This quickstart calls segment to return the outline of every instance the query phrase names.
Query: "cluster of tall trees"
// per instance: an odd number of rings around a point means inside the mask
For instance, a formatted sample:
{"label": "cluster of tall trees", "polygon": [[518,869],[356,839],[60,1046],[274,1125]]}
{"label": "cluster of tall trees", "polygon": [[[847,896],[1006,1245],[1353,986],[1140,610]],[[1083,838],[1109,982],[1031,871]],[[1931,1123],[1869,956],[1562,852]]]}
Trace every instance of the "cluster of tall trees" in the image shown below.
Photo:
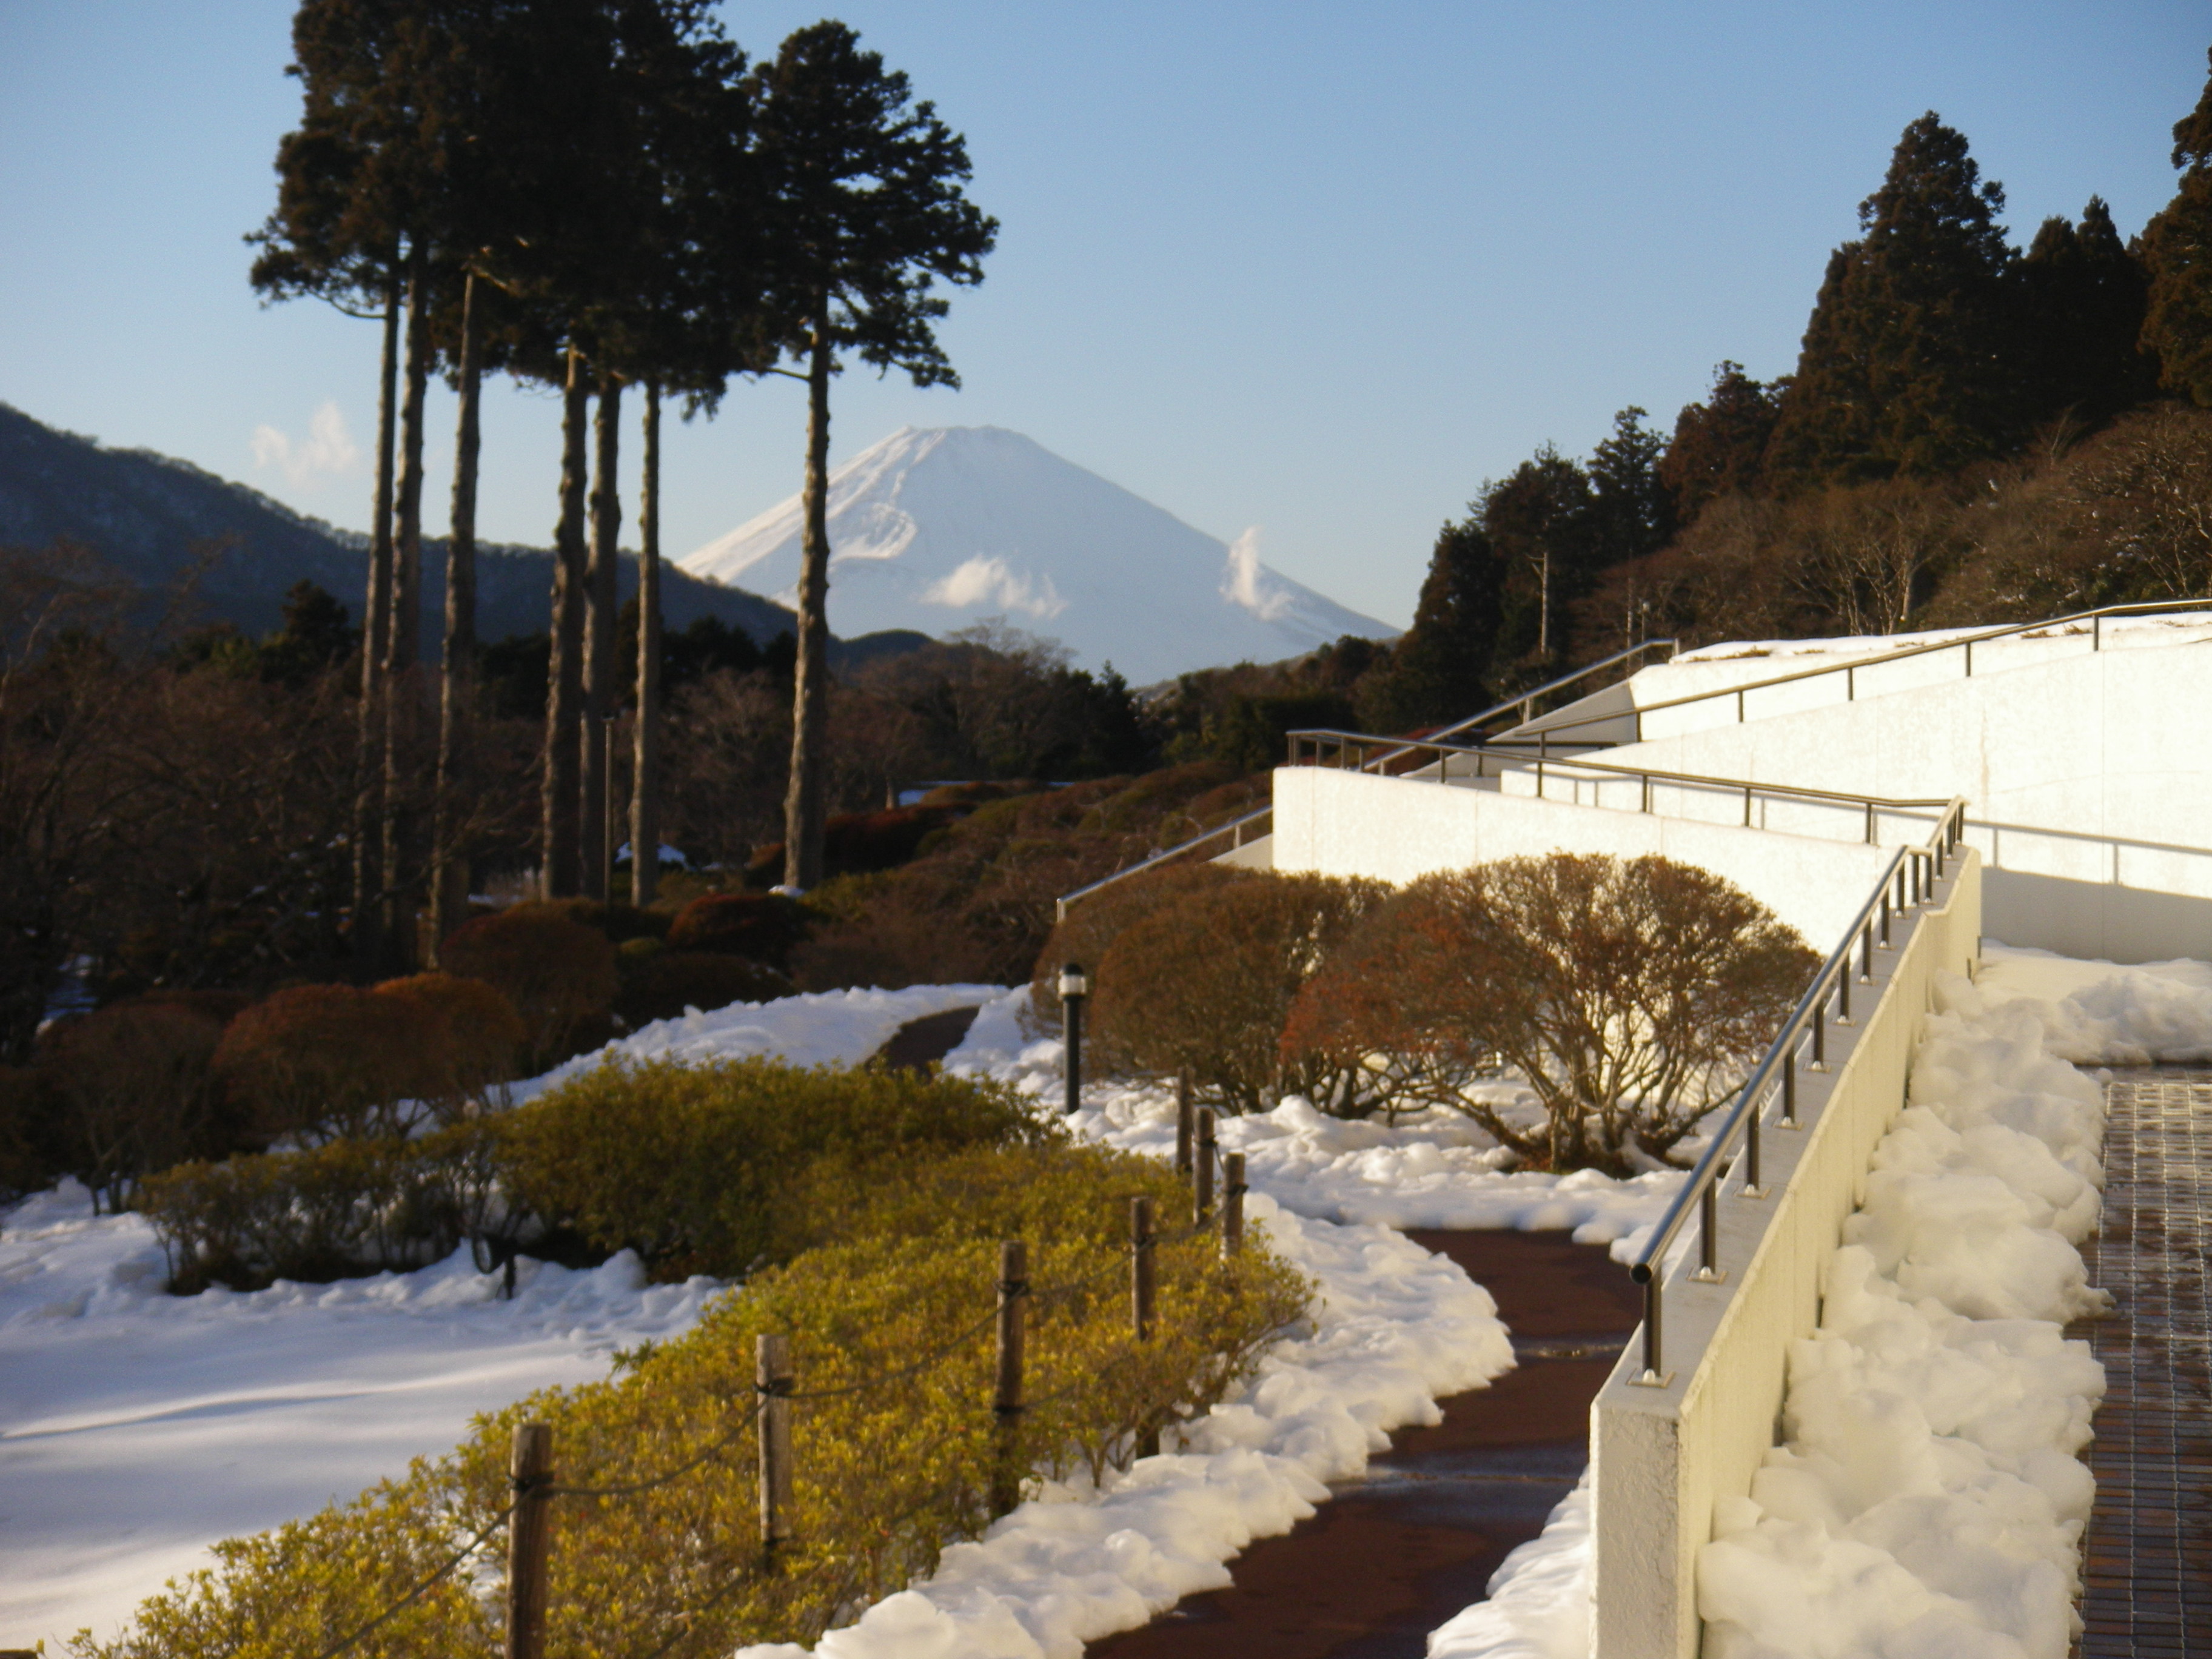
{"label": "cluster of tall trees", "polygon": [[[474,611],[475,509],[482,377],[501,372],[559,388],[563,407],[541,791],[540,864],[547,895],[604,896],[614,842],[609,738],[624,657],[637,668],[629,841],[646,850],[659,845],[659,441],[664,399],[711,414],[734,379],[781,373],[808,385],[804,541],[787,823],[789,883],[808,886],[820,872],[826,718],[826,499],[830,383],[850,358],[929,384],[957,384],[933,331],[947,305],[938,286],[975,283],[997,228],[963,193],[970,169],[963,140],[844,24],[827,21],[793,33],[772,59],[754,65],[700,0],[305,0],[293,25],[301,120],[279,146],[277,206],[257,235],[252,283],[271,300],[310,295],[381,324],[376,477],[358,709],[359,788],[351,818],[353,935],[361,954],[386,968],[405,965],[424,907],[435,940],[460,920],[471,845],[462,785],[481,692]],[[428,376],[442,370],[459,393],[442,639],[433,684],[417,634],[422,570],[424,403]],[[632,641],[617,639],[618,465],[624,394],[642,393],[639,599]],[[424,793],[400,774],[423,726],[436,729],[428,822],[409,806]],[[637,859],[639,899],[649,898],[655,860]]]}
{"label": "cluster of tall trees", "polygon": [[[1370,729],[1406,729],[1462,716],[1559,670],[1650,636],[1896,631],[1912,623],[1998,619],[2063,605],[2212,592],[2212,536],[2190,531],[2182,496],[2212,502],[2212,81],[2198,106],[2173,129],[2178,193],[2130,242],[2094,196],[2077,220],[2047,218],[2023,251],[2008,242],[2002,186],[1983,178],[1965,137],[1929,112],[1905,127],[1880,187],[1859,205],[1860,234],[1832,252],[1792,374],[1761,383],[1733,361],[1719,364],[1707,398],[1681,410],[1668,435],[1631,407],[1586,461],[1543,447],[1440,530],[1413,629],[1337,690]],[[1329,679],[1336,657],[1303,675]]]}

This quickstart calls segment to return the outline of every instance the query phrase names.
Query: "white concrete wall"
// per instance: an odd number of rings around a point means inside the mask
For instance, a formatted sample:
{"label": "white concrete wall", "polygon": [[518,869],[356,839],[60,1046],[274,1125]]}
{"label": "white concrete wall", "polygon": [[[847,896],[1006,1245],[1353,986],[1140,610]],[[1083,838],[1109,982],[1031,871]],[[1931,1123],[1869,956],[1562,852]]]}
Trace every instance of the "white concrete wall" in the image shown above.
{"label": "white concrete wall", "polygon": [[1279,768],[1273,777],[1273,866],[1279,871],[1365,876],[1396,883],[1504,857],[1565,851],[1632,857],[1655,853],[1721,874],[1757,897],[1826,955],[1848,925],[1899,840],[1924,841],[1926,826],[1892,825],[1892,848],[1758,830],[1322,768]]}
{"label": "white concrete wall", "polygon": [[1720,1201],[1720,1284],[1694,1282],[1696,1218],[1683,1236],[1691,1244],[1662,1283],[1663,1388],[1641,1385],[1642,1340],[1634,1339],[1591,1408],[1595,1504],[1594,1651],[1607,1659],[1692,1659],[1701,1645],[1695,1595],[1696,1553],[1711,1536],[1714,1504],[1723,1496],[1744,1495],[1773,1437],[1783,1400],[1790,1346],[1815,1328],[1823,1273],[1847,1215],[1862,1201],[1870,1152],[1903,1104],[1908,1065],[1923,1031],[1936,970],[1971,971],[1981,927],[1979,858],[1968,852],[1895,949],[1876,953],[1876,984],[1853,986],[1856,1024],[1827,1027],[1828,1072],[1799,1073],[1800,1129],[1783,1130],[1769,1119],[1764,1139],[1765,1199],[1744,1197],[1739,1178],[1726,1181]]}
{"label": "white concrete wall", "polygon": [[[2000,672],[1961,678],[1955,653],[1914,660],[1948,663],[1950,678],[1901,695],[1869,695],[1872,670],[1862,670],[1859,699],[1765,715],[1756,692],[1747,721],[1735,724],[1732,698],[1647,716],[1645,740],[1605,752],[1608,763],[1704,775],[1791,783],[1892,797],[1966,796],[1971,840],[1998,874],[2045,878],[2039,882],[1992,880],[1987,908],[1993,937],[2081,954],[2139,960],[2212,951],[2212,643],[2088,651],[2081,641],[2063,641],[2040,663]],[[1806,683],[1826,699],[1841,696],[1840,675]],[[2207,902],[2165,906],[2159,894]]]}

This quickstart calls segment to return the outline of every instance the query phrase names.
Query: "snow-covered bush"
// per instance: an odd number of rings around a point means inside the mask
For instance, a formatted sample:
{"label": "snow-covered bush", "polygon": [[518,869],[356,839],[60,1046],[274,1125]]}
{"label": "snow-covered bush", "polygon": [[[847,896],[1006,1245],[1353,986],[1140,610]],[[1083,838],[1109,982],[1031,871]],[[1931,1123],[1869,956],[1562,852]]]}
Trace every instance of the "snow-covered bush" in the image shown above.
{"label": "snow-covered bush", "polygon": [[[1013,1455],[1033,1477],[1077,1480],[1131,1459],[1134,1430],[1206,1408],[1243,1384],[1266,1343],[1305,1313],[1309,1286],[1259,1238],[1229,1265],[1204,1235],[1159,1248],[1156,1334],[1140,1345],[1128,1333],[1125,1199],[1140,1191],[1166,1208],[1181,1188],[1159,1162],[1059,1144],[921,1161],[880,1189],[881,1207],[842,1211],[848,1236],[730,1292],[691,1333],[639,1355],[611,1381],[541,1393],[485,1419],[459,1449],[306,1521],[215,1547],[218,1565],[142,1603],[135,1624],[111,1643],[78,1638],[76,1659],[265,1659],[319,1652],[385,1612],[481,1529],[487,1541],[451,1575],[350,1650],[362,1659],[497,1650],[511,1434],[523,1420],[551,1425],[556,1477],[565,1485],[617,1486],[687,1471],[632,1496],[555,1498],[547,1650],[567,1659],[710,1659],[751,1641],[810,1640],[875,1600],[932,1572],[946,1547],[983,1533],[1000,1456],[989,1332],[1000,1237],[1024,1237],[1030,1249],[1025,1397]],[[753,1339],[764,1331],[787,1334],[795,1368],[793,1539],[766,1571],[757,1534]]]}
{"label": "snow-covered bush", "polygon": [[1300,988],[1362,918],[1382,904],[1390,890],[1380,882],[1316,875],[1258,873],[1209,890],[1202,886],[1152,911],[1116,935],[1096,967],[1093,1051],[1102,1069],[1137,1077],[1190,1074],[1199,1096],[1237,1114],[1268,1109],[1286,1092],[1328,1092],[1328,1079],[1310,1075],[1299,1054],[1286,1066],[1279,1042],[1288,1012]]}
{"label": "snow-covered bush", "polygon": [[[1715,873],[1652,855],[1631,860],[1565,853],[1511,859],[1419,878],[1370,919],[1338,957],[1340,970],[1312,981],[1286,1035],[1346,1059],[1364,1051],[1432,1101],[1465,1110],[1502,1144],[1540,1168],[1632,1173],[1640,1161],[1661,1158],[1736,1085],[1809,981],[1819,957],[1759,902]],[[1546,1109],[1544,1122],[1531,1129],[1457,1085],[1501,1060],[1528,1081]]]}

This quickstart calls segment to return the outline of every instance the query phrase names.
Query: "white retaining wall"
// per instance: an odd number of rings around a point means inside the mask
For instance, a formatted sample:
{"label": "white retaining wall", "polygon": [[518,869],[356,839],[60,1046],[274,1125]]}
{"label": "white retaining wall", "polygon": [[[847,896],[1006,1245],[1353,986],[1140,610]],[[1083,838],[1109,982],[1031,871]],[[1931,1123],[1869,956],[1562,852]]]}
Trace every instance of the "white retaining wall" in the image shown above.
{"label": "white retaining wall", "polygon": [[[1273,775],[1273,862],[1279,871],[1364,876],[1401,884],[1422,875],[1515,855],[1540,855],[1559,850],[1631,857],[1654,853],[1720,873],[1763,902],[1824,952],[1850,921],[1887,862],[1892,848],[1656,815],[1323,768],[1279,768]],[[1927,827],[1899,818],[1885,823],[1893,842],[1924,841]]]}
{"label": "white retaining wall", "polygon": [[[1876,956],[1876,984],[1852,986],[1856,1024],[1827,1027],[1829,1071],[1799,1074],[1800,1130],[1767,1127],[1763,1141],[1766,1199],[1742,1198],[1738,1177],[1724,1182],[1720,1203],[1720,1284],[1694,1283],[1696,1218],[1679,1237],[1689,1245],[1663,1280],[1664,1388],[1643,1387],[1641,1338],[1633,1340],[1591,1408],[1595,1497],[1594,1651],[1607,1659],[1694,1659],[1702,1639],[1694,1591],[1697,1551],[1711,1539],[1715,1500],[1748,1493],[1753,1475],[1775,1438],[1790,1345],[1816,1328],[1821,1273],[1840,1237],[1842,1222],[1862,1202],[1870,1152],[1904,1103],[1907,1066],[1923,1033],[1935,970],[1972,971],[1981,927],[1979,856],[1966,853],[1908,935]],[[1871,877],[1852,905],[1864,902]]]}
{"label": "white retaining wall", "polygon": [[1749,694],[1747,721],[1737,724],[1733,697],[1645,714],[1645,740],[1604,752],[1611,763],[1898,797],[1966,796],[1970,803],[1968,839],[1989,860],[1988,923],[1992,937],[2077,955],[2131,961],[2212,953],[2212,643],[2089,650],[2085,639],[2050,644],[2043,660],[1993,673],[1997,647],[1978,647],[1973,678],[1963,678],[1963,657],[1955,650],[1858,670],[1857,700],[1845,702],[1840,673]]}

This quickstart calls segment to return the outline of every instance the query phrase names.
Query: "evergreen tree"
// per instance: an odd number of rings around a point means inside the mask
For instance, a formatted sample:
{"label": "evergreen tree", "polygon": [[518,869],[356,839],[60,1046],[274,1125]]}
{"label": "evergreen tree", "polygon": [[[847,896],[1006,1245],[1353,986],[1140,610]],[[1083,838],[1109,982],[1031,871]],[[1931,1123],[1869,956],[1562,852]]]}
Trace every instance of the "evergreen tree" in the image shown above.
{"label": "evergreen tree", "polygon": [[1387,660],[1359,679],[1357,694],[1359,717],[1364,730],[1404,732],[1444,724],[1480,712],[1489,700],[1485,693],[1502,623],[1500,568],[1495,551],[1481,525],[1476,507],[1466,520],[1444,524],[1437,538],[1412,626],[1393,647]]}
{"label": "evergreen tree", "polygon": [[1740,363],[1725,360],[1716,368],[1711,388],[1705,401],[1684,406],[1678,416],[1673,437],[1655,467],[1656,480],[1668,492],[1674,524],[1683,528],[1692,524],[1707,502],[1724,495],[1753,494],[1759,485],[1763,458],[1774,429],[1778,401],[1775,389],[1746,375]]}
{"label": "evergreen tree", "polygon": [[1881,187],[1858,209],[1863,235],[1832,255],[1791,383],[1784,395],[1765,470],[1770,481],[1791,488],[1831,481],[1944,474],[2008,448],[2022,427],[2020,386],[2010,354],[2009,250],[1996,216],[2004,206],[2002,185],[1982,179],[1965,138],[1930,112],[1905,127]]}
{"label": "evergreen tree", "polygon": [[2148,283],[2142,267],[2123,242],[2101,198],[2091,198],[2078,228],[2061,216],[2046,219],[2017,268],[2021,341],[2019,349],[2027,382],[2026,410],[2035,422],[2065,416],[2084,425],[2099,426],[2147,398],[2155,388],[2155,365],[2137,349],[2145,318]]}
{"label": "evergreen tree", "polygon": [[2203,407],[2212,407],[2212,78],[2192,112],[2174,126],[2172,161],[2183,173],[2175,198],[2146,225],[2137,249],[2149,275],[2142,345],[2159,358],[2162,387]]}
{"label": "evergreen tree", "polygon": [[1502,572],[1503,617],[1492,660],[1501,666],[1524,659],[1537,671],[1550,665],[1564,644],[1567,607],[1587,589],[1594,565],[1595,498],[1589,473],[1548,443],[1504,479],[1487,485],[1476,509]]}
{"label": "evergreen tree", "polygon": [[786,813],[786,884],[805,889],[819,880],[826,808],[823,746],[827,716],[826,593],[830,550],[826,525],[830,381],[848,351],[881,371],[902,368],[918,386],[959,384],[933,333],[948,302],[931,292],[938,280],[966,286],[981,280],[981,260],[994,245],[997,228],[961,191],[971,172],[963,140],[939,120],[930,102],[912,103],[908,77],[884,69],[879,54],[860,51],[856,33],[842,23],[827,21],[795,32],[760,73],[758,154],[780,264],[775,275],[784,314],[793,319],[785,343],[805,368],[809,405],[792,769]]}
{"label": "evergreen tree", "polygon": [[1660,480],[1657,469],[1667,443],[1659,434],[1644,424],[1648,411],[1632,405],[1616,413],[1611,434],[1595,447],[1588,470],[1592,491],[1590,542],[1593,568],[1601,568],[1655,552],[1670,539],[1675,526],[1672,497]]}

